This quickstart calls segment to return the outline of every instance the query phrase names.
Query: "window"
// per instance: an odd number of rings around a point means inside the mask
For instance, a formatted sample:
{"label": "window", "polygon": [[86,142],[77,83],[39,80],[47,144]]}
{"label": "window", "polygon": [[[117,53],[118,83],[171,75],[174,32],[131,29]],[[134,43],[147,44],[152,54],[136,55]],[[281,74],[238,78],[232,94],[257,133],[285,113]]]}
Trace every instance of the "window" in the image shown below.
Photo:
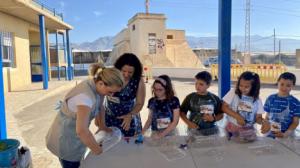
{"label": "window", "polygon": [[2,55],[3,66],[6,67],[12,67],[14,62],[14,58],[13,41],[13,37],[12,33],[8,32],[0,32],[1,42]]}
{"label": "window", "polygon": [[132,27],[132,31],[136,30],[135,29],[135,24],[133,24]]}
{"label": "window", "polygon": [[154,33],[149,33],[148,38],[148,44],[149,50],[149,54],[156,54],[156,34]]}
{"label": "window", "polygon": [[173,39],[173,35],[167,35],[167,39]]}

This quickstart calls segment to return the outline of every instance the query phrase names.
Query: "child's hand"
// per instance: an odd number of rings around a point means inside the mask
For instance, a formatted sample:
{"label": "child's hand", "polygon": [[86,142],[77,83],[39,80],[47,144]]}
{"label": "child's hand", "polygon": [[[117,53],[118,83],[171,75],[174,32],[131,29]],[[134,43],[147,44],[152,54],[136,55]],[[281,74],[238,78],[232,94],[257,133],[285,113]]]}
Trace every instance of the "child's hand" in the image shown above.
{"label": "child's hand", "polygon": [[143,129],[142,128],[141,134],[144,135],[146,131]]}
{"label": "child's hand", "polygon": [[203,120],[206,122],[210,122],[214,121],[214,117],[210,114],[204,114],[203,116]]}
{"label": "child's hand", "polygon": [[188,124],[188,128],[193,129],[198,129],[199,128],[197,124],[193,123],[192,122],[189,126]]}
{"label": "child's hand", "polygon": [[274,131],[271,133],[273,133],[275,137],[280,138],[284,138],[285,136],[283,135],[285,134],[280,131]]}
{"label": "child's hand", "polygon": [[162,135],[160,133],[156,133],[152,135],[151,138],[155,140],[158,140],[162,138]]}
{"label": "child's hand", "polygon": [[263,134],[267,133],[271,128],[271,126],[269,122],[268,121],[264,121],[262,122],[261,133]]}
{"label": "child's hand", "polygon": [[275,137],[280,138],[285,138],[289,137],[292,133],[294,131],[287,130],[287,131],[283,133],[283,132],[280,131],[272,132],[273,133]]}
{"label": "child's hand", "polygon": [[242,126],[244,126],[246,123],[243,117],[242,116],[238,116],[236,119],[238,124]]}

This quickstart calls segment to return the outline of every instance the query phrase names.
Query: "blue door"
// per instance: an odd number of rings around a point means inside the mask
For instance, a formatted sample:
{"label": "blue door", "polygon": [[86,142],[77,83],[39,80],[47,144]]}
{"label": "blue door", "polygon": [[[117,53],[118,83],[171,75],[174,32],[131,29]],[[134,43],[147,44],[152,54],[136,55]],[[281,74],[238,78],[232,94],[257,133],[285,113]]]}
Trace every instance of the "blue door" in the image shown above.
{"label": "blue door", "polygon": [[40,51],[40,46],[30,46],[30,54],[31,70],[31,76],[32,82],[39,82],[43,81],[42,64],[41,56]]}

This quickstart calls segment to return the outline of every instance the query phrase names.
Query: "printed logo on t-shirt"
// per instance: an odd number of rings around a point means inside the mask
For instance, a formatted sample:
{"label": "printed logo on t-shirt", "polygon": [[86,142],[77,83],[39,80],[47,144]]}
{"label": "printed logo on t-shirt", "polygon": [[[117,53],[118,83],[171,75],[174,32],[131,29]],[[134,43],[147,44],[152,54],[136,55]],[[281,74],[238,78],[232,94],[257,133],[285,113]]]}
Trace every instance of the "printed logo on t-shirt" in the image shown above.
{"label": "printed logo on t-shirt", "polygon": [[118,97],[108,96],[107,95],[107,99],[112,102],[116,103],[120,103],[120,99]]}
{"label": "printed logo on t-shirt", "polygon": [[254,104],[248,101],[240,101],[237,108],[239,112],[246,112],[251,113],[252,111],[253,105]]}
{"label": "printed logo on t-shirt", "polygon": [[201,105],[200,108],[200,112],[204,114],[213,114],[214,112],[214,106],[212,105]]}
{"label": "printed logo on t-shirt", "polygon": [[160,129],[164,129],[168,127],[168,126],[171,122],[171,121],[169,117],[167,118],[161,118],[157,119],[157,128]]}

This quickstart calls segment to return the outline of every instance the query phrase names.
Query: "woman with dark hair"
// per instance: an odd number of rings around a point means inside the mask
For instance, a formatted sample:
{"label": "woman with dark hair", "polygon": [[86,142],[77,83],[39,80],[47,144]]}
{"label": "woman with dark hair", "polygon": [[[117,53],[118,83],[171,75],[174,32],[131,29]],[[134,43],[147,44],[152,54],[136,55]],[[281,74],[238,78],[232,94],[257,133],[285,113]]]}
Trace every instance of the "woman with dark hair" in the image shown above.
{"label": "woman with dark hair", "polygon": [[118,58],[115,63],[114,66],[122,72],[125,82],[124,88],[119,92],[116,93],[112,96],[108,96],[105,105],[105,121],[106,125],[110,127],[113,126],[118,127],[122,132],[125,137],[131,137],[141,132],[142,127],[141,124],[140,114],[139,113],[142,108],[144,104],[145,96],[145,85],[142,76],[142,65],[137,56],[131,53],[125,53]]}

